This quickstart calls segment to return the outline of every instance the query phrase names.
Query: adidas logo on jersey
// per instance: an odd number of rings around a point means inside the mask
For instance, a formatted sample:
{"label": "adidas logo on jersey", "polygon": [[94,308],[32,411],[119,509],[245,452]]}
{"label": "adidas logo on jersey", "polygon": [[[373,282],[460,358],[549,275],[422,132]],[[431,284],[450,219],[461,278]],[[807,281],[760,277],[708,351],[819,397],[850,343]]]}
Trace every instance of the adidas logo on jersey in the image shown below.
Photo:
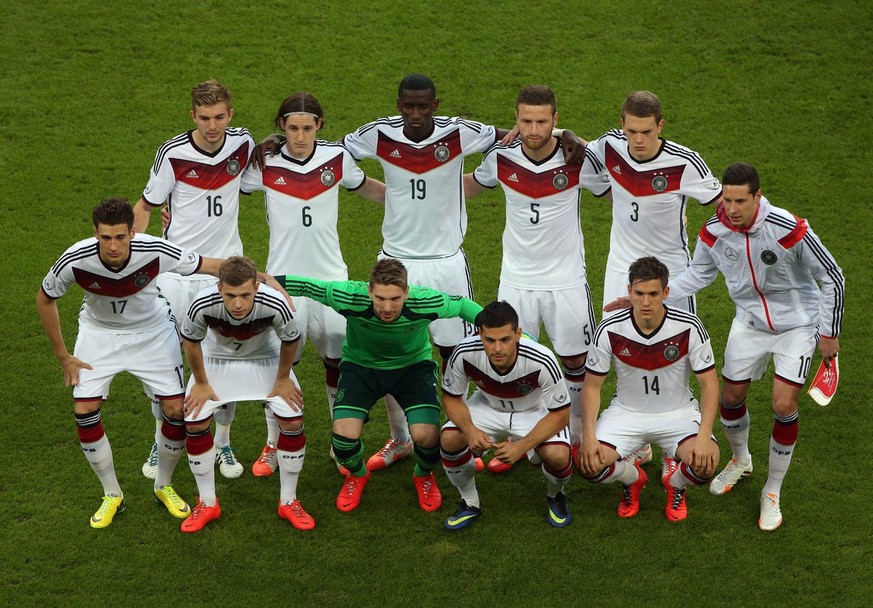
{"label": "adidas logo on jersey", "polygon": [[631,356],[631,355],[630,351],[626,348],[624,348],[619,352],[620,356],[623,356],[627,357]]}
{"label": "adidas logo on jersey", "polygon": [[281,176],[274,181],[274,185],[278,185],[283,186],[287,185],[283,177]]}
{"label": "adidas logo on jersey", "polygon": [[199,176],[194,169],[192,169],[186,174],[186,178],[195,179],[199,179]]}
{"label": "adidas logo on jersey", "polygon": [[389,156],[393,158],[401,158],[401,155],[397,149],[394,149],[390,154]]}
{"label": "adidas logo on jersey", "polygon": [[508,181],[515,182],[519,182],[519,178],[518,178],[516,173],[512,173],[507,179]]}
{"label": "adidas logo on jersey", "polygon": [[96,281],[89,285],[88,289],[100,289],[102,288],[100,284]]}
{"label": "adidas logo on jersey", "polygon": [[621,174],[621,167],[618,165],[616,165],[612,168],[613,172],[614,173]]}

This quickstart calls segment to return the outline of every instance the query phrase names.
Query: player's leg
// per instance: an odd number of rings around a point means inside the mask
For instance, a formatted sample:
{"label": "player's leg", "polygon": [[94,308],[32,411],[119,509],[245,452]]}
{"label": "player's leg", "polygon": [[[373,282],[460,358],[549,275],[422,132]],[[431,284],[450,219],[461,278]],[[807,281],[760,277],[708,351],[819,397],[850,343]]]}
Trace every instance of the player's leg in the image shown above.
{"label": "player's leg", "polygon": [[180,529],[184,532],[192,533],[200,530],[211,521],[220,518],[221,510],[216,494],[215,485],[215,446],[210,428],[210,423],[215,412],[220,409],[221,403],[207,402],[195,417],[188,416],[185,422],[186,444],[189,466],[197,484],[198,494],[197,504],[181,525]]}
{"label": "player's leg", "polygon": [[338,509],[346,512],[354,510],[359,506],[364,488],[369,480],[370,474],[362,459],[364,448],[361,436],[364,423],[368,420],[370,408],[381,395],[379,390],[378,371],[344,361],[339,364],[338,394],[334,405],[331,443],[337,463],[345,467],[348,472],[336,503]]}
{"label": "player's leg", "polygon": [[[706,485],[712,478],[712,474],[708,474],[699,468],[695,470],[691,465],[691,448],[699,430],[700,413],[698,407],[690,407],[660,415],[661,423],[652,431],[658,435],[656,439],[665,454],[673,454],[677,465],[674,470],[662,475],[662,484],[667,494],[665,513],[668,520],[675,522],[686,518],[688,511],[685,494],[688,485]],[[711,436],[713,449],[717,449],[717,441]]]}
{"label": "player's leg", "polygon": [[232,401],[227,403],[214,413],[215,427],[215,433],[214,442],[216,447],[215,460],[219,465],[219,470],[222,476],[228,479],[235,479],[240,477],[244,471],[244,467],[237,459],[230,440],[230,428],[235,417],[236,403]]}
{"label": "player's leg", "polygon": [[279,434],[279,427],[277,419],[270,408],[268,403],[264,400],[263,405],[267,431],[266,436],[266,443],[259,457],[252,465],[252,474],[257,477],[264,477],[272,475],[277,468],[277,446]]}
{"label": "player's leg", "polygon": [[150,394],[149,390],[144,388],[144,391],[150,403],[150,408],[155,421],[155,428],[154,441],[151,447],[148,455],[141,469],[144,476],[149,479],[154,479],[157,473],[157,448],[163,417],[160,401]]}
{"label": "player's leg", "polygon": [[547,522],[554,527],[564,527],[570,524],[572,519],[567,503],[565,489],[566,485],[572,475],[572,467],[569,429],[565,428],[554,437],[536,448],[537,453],[542,461],[542,471],[547,481],[547,491],[546,495],[548,508],[547,515]]}

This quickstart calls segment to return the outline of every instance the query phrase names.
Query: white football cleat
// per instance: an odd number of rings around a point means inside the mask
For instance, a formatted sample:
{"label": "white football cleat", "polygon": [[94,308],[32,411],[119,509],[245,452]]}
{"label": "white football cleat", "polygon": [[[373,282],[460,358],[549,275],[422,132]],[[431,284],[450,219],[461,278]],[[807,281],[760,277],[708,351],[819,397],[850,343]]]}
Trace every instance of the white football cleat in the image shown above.
{"label": "white football cleat", "polygon": [[780,508],[780,500],[779,495],[772,493],[764,493],[761,497],[761,502],[760,517],[758,523],[760,529],[764,531],[772,531],[776,529],[781,525],[783,520]]}
{"label": "white football cleat", "polygon": [[242,475],[244,468],[242,464],[238,462],[232,448],[228,445],[216,448],[216,460],[219,464],[219,470],[222,476],[228,479],[234,479],[238,478]]}
{"label": "white football cleat", "polygon": [[731,491],[738,481],[751,475],[753,470],[751,459],[748,464],[740,464],[734,457],[727,465],[722,472],[715,477],[710,484],[710,492],[714,495],[722,495]]}

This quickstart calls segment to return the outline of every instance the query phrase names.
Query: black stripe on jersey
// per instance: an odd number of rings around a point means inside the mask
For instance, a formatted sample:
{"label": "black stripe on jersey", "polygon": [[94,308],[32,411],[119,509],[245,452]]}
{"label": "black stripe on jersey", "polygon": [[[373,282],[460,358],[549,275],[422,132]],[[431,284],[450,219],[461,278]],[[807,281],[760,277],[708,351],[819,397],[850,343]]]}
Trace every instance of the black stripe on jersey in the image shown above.
{"label": "black stripe on jersey", "polygon": [[189,132],[185,132],[165,142],[156,152],[155,161],[152,168],[152,173],[156,175],[162,162],[165,156],[173,149],[187,144],[190,140]]}
{"label": "black stripe on jersey", "polygon": [[626,135],[624,133],[621,129],[610,129],[603,137],[609,137],[617,139],[626,143],[627,141]]}
{"label": "black stripe on jersey", "polygon": [[69,265],[76,261],[96,255],[99,255],[98,243],[91,243],[73,251],[65,253],[55,264],[50,271],[57,276]]}
{"label": "black stripe on jersey", "polygon": [[519,342],[518,351],[518,356],[525,358],[540,364],[549,374],[553,382],[557,383],[563,376],[554,358],[553,358],[531,346]]}
{"label": "black stripe on jersey", "polygon": [[131,241],[131,251],[155,253],[153,252],[163,253],[178,260],[182,259],[182,250],[168,241],[161,239],[147,242],[145,241]]}
{"label": "black stripe on jersey", "polygon": [[604,170],[604,165],[599,161],[594,152],[589,150],[587,146],[584,155],[586,161],[590,162],[596,172],[599,173]]}
{"label": "black stripe on jersey", "polygon": [[678,310],[673,308],[667,307],[667,312],[666,317],[672,319],[692,325],[697,332],[702,342],[709,340],[708,333],[700,320],[696,316],[685,311]]}
{"label": "black stripe on jersey", "polygon": [[275,310],[280,314],[283,324],[286,324],[292,320],[293,316],[287,302],[282,297],[258,291],[255,295],[254,301],[268,308]]}
{"label": "black stripe on jersey", "polygon": [[437,126],[450,126],[454,124],[466,126],[468,128],[478,133],[482,132],[484,124],[460,118],[451,118],[435,117],[434,121]]}
{"label": "black stripe on jersey", "polygon": [[628,308],[621,311],[602,320],[598,326],[594,336],[593,343],[597,343],[601,335],[606,329],[608,327],[612,325],[629,319],[632,312],[632,308]]}
{"label": "black stripe on jersey", "polygon": [[468,342],[463,342],[455,348],[448,362],[448,367],[452,367],[457,359],[467,353],[474,353],[480,351],[484,351],[484,346],[480,339]]}
{"label": "black stripe on jersey", "polygon": [[796,227],[798,222],[794,217],[789,218],[783,217],[781,214],[770,212],[764,220],[764,223],[767,223],[784,228],[790,232],[792,230]]}
{"label": "black stripe on jersey", "polygon": [[844,278],[834,258],[817,238],[812,235],[809,230],[801,240],[818,261],[826,270],[828,276],[833,282],[835,286],[834,298],[834,308],[831,314],[831,322],[834,336],[838,336],[841,330],[844,308]]}
{"label": "black stripe on jersey", "polygon": [[403,126],[403,121],[402,117],[383,117],[360,127],[356,132],[359,135],[363,135],[374,128],[382,125],[394,128],[401,127]]}
{"label": "black stripe on jersey", "polygon": [[677,157],[683,158],[693,165],[697,170],[700,177],[704,177],[711,172],[708,167],[701,157],[695,152],[681,145],[665,140],[663,150]]}
{"label": "black stripe on jersey", "polygon": [[333,298],[338,302],[350,306],[355,306],[359,307],[362,306],[367,307],[371,305],[372,301],[367,295],[348,292],[340,290],[333,290]]}
{"label": "black stripe on jersey", "polygon": [[214,306],[220,303],[223,305],[222,297],[219,293],[213,292],[192,301],[189,307],[188,314],[189,318],[193,318],[204,309]]}

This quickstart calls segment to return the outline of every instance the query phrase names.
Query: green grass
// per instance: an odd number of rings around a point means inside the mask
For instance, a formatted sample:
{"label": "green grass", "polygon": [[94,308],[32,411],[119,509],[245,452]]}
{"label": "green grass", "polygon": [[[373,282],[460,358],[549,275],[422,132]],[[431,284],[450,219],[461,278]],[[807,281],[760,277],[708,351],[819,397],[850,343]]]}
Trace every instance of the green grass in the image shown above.
{"label": "green grass", "polygon": [[[873,10],[868,2],[551,2],[375,2],[272,5],[223,1],[128,3],[15,1],[6,5],[0,23],[0,189],[2,234],[5,239],[2,392],[2,442],[0,588],[4,605],[189,604],[333,606],[566,605],[866,605],[873,587],[867,444],[871,426],[864,380],[872,330],[863,321],[863,304],[873,292],[864,235],[873,218],[868,204],[873,68],[869,31]],[[399,78],[414,70],[430,74],[437,84],[442,112],[509,127],[517,89],[527,84],[548,83],[558,96],[560,124],[590,139],[617,125],[619,105],[629,90],[647,87],[659,93],[666,110],[665,136],[699,151],[717,175],[733,160],[757,164],[769,200],[807,218],[843,267],[848,283],[840,394],[827,409],[802,398],[800,442],[783,493],[785,524],[771,535],[756,529],[758,495],[766,472],[770,377],[754,386],[750,398],[756,474],[725,498],[697,489],[689,492],[690,519],[672,526],[663,517],[663,494],[655,482],[643,493],[641,514],[628,522],[614,516],[618,487],[593,487],[574,477],[569,488],[574,524],[560,531],[545,525],[544,480],[539,472],[523,465],[504,477],[479,476],[485,516],[465,534],[446,535],[440,525],[458,498],[440,472],[446,507],[430,515],[416,508],[409,461],[373,477],[360,510],[344,515],[332,506],[341,481],[327,457],[328,425],[320,364],[310,347],[297,371],[307,397],[308,458],[298,492],[319,527],[300,534],[275,516],[278,479],[217,480],[225,516],[190,538],[150,498],[150,483],[139,474],[154,426],[137,383],[128,376],[117,378],[103,416],[129,509],[106,531],[92,531],[85,520],[98,504],[100,487],[79,452],[69,398],[32,303],[40,280],[65,247],[90,233],[90,209],[108,195],[138,199],[158,145],[191,125],[186,106],[191,85],[213,76],[235,92],[235,125],[247,125],[258,139],[272,131],[271,120],[282,97],[295,90],[312,90],[326,109],[325,138],[334,139],[379,116],[391,114]],[[470,203],[467,247],[478,301],[485,303],[496,295],[503,216],[501,194],[488,192]],[[352,277],[364,277],[380,244],[380,208],[350,195],[342,198],[340,237]],[[608,244],[609,207],[586,194],[582,213],[592,290],[598,303]],[[720,354],[733,312],[720,281],[698,297],[701,315]],[[251,465],[263,442],[263,418],[258,405],[240,406],[232,437],[244,464]],[[240,225],[248,254],[265,262],[267,233],[261,196],[244,201]],[[363,436],[370,453],[386,438],[384,411],[378,406]],[[72,348],[78,293],[60,300],[64,331]],[[176,489],[193,502],[196,486],[183,458],[176,473]],[[693,204],[688,213],[692,235],[712,211]],[[365,171],[379,177],[378,165],[364,162]]]}

